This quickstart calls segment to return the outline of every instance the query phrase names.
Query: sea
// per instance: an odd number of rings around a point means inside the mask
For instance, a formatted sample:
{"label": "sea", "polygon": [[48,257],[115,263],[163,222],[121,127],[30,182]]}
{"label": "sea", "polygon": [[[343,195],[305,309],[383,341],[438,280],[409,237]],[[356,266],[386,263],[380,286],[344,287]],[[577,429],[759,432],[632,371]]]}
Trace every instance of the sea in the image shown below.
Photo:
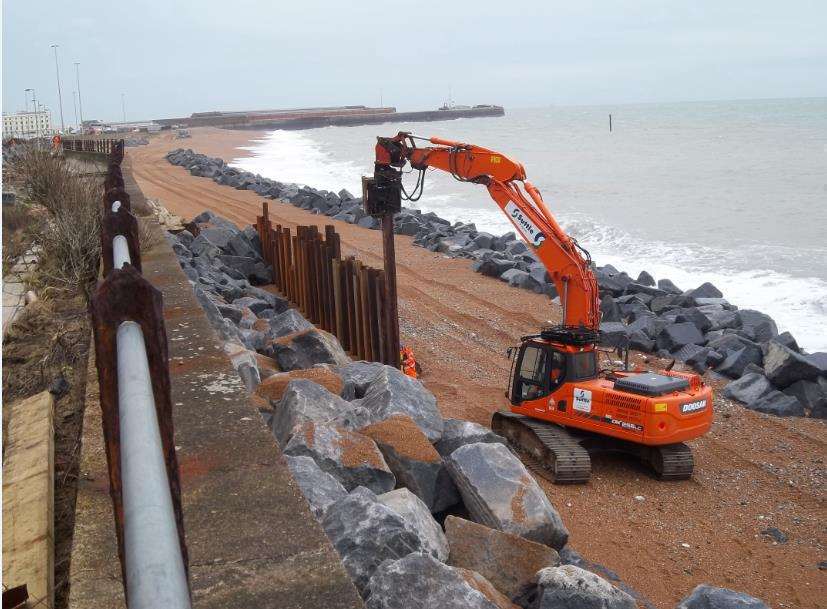
{"label": "sea", "polygon": [[[827,98],[809,98],[592,106],[551,106],[540,108],[507,108],[505,117],[464,119],[425,123],[404,123],[272,132],[243,148],[252,156],[235,159],[233,165],[270,178],[337,192],[343,188],[358,196],[361,192],[361,176],[372,174],[375,137],[405,131],[481,145],[519,161],[562,227],[590,252],[597,265],[611,264],[635,277],[644,269],[657,278],[669,278],[684,290],[710,280],[732,304],[769,313],[782,331],[789,330],[806,351],[827,351]],[[453,221],[474,222],[479,230],[500,234],[514,229],[482,186],[458,182],[447,173],[428,171],[422,199],[410,205]],[[415,173],[405,177],[409,191],[413,187]]]}

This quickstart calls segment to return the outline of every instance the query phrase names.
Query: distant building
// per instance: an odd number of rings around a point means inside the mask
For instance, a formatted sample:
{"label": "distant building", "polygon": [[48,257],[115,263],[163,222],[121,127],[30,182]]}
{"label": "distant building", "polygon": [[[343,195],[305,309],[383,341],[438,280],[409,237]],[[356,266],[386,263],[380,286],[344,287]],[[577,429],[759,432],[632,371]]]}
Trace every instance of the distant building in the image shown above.
{"label": "distant building", "polygon": [[3,139],[14,137],[19,138],[30,138],[48,136],[52,135],[53,131],[50,112],[47,110],[41,110],[36,112],[20,112],[12,114],[3,114]]}

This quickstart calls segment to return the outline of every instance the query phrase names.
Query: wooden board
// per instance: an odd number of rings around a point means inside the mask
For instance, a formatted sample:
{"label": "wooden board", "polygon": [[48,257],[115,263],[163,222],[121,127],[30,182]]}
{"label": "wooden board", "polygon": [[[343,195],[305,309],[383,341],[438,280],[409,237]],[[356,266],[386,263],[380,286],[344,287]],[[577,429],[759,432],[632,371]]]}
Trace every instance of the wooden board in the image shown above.
{"label": "wooden board", "polygon": [[29,606],[52,608],[54,601],[54,436],[53,429],[54,403],[51,393],[45,392],[7,407],[12,409],[3,466],[3,569],[3,584],[8,587],[26,584],[29,592]]}

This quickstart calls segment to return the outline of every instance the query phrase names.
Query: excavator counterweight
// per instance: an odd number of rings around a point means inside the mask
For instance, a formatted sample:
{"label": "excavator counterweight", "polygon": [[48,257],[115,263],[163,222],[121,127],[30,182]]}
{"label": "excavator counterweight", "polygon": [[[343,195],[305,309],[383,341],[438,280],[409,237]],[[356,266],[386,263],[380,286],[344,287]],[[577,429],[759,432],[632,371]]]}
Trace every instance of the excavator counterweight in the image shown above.
{"label": "excavator counterweight", "polygon": [[[527,181],[523,165],[496,151],[469,144],[437,138],[421,138],[402,131],[395,136],[377,138],[375,168],[365,204],[368,210],[377,206],[385,210],[401,206],[401,199],[417,200],[422,193],[425,173],[429,168],[448,172],[458,180],[484,186],[545,268],[559,295],[562,307],[562,323],[523,337],[518,349],[512,352],[511,373],[506,394],[510,401],[510,411],[494,413],[491,427],[510,441],[540,472],[557,482],[576,483],[588,481],[591,468],[589,454],[598,451],[618,451],[633,454],[651,466],[662,480],[690,478],[693,465],[691,450],[683,443],[707,433],[712,421],[712,391],[698,375],[668,371],[630,373],[618,370],[599,372],[597,359],[600,321],[599,294],[589,254],[558,225],[537,188]],[[402,183],[402,169],[407,165],[420,172],[416,187],[408,194]],[[417,141],[427,142],[427,146],[417,146]]]}

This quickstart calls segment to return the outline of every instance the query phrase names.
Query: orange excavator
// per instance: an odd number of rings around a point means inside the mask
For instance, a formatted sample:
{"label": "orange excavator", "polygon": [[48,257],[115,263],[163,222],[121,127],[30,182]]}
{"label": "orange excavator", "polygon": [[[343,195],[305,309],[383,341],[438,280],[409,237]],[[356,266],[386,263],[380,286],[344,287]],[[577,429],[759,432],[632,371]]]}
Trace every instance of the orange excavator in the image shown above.
{"label": "orange excavator", "polygon": [[[600,315],[598,288],[588,253],[559,226],[538,191],[528,180],[523,165],[494,150],[434,137],[424,139],[402,131],[394,137],[377,137],[374,177],[365,183],[366,207],[370,213],[394,213],[400,211],[402,199],[417,200],[422,194],[426,169],[438,169],[451,173],[457,180],[484,186],[547,270],[559,294],[562,307],[562,322],[521,338],[519,347],[510,349],[511,371],[507,393],[511,409],[493,414],[492,429],[502,435],[546,477],[557,483],[583,483],[591,474],[590,452],[611,451],[629,453],[649,464],[661,480],[689,479],[694,465],[691,449],[683,443],[707,433],[713,420],[712,391],[697,374],[665,370],[598,369]],[[416,185],[409,194],[402,185],[402,170],[408,165],[419,172]]]}

